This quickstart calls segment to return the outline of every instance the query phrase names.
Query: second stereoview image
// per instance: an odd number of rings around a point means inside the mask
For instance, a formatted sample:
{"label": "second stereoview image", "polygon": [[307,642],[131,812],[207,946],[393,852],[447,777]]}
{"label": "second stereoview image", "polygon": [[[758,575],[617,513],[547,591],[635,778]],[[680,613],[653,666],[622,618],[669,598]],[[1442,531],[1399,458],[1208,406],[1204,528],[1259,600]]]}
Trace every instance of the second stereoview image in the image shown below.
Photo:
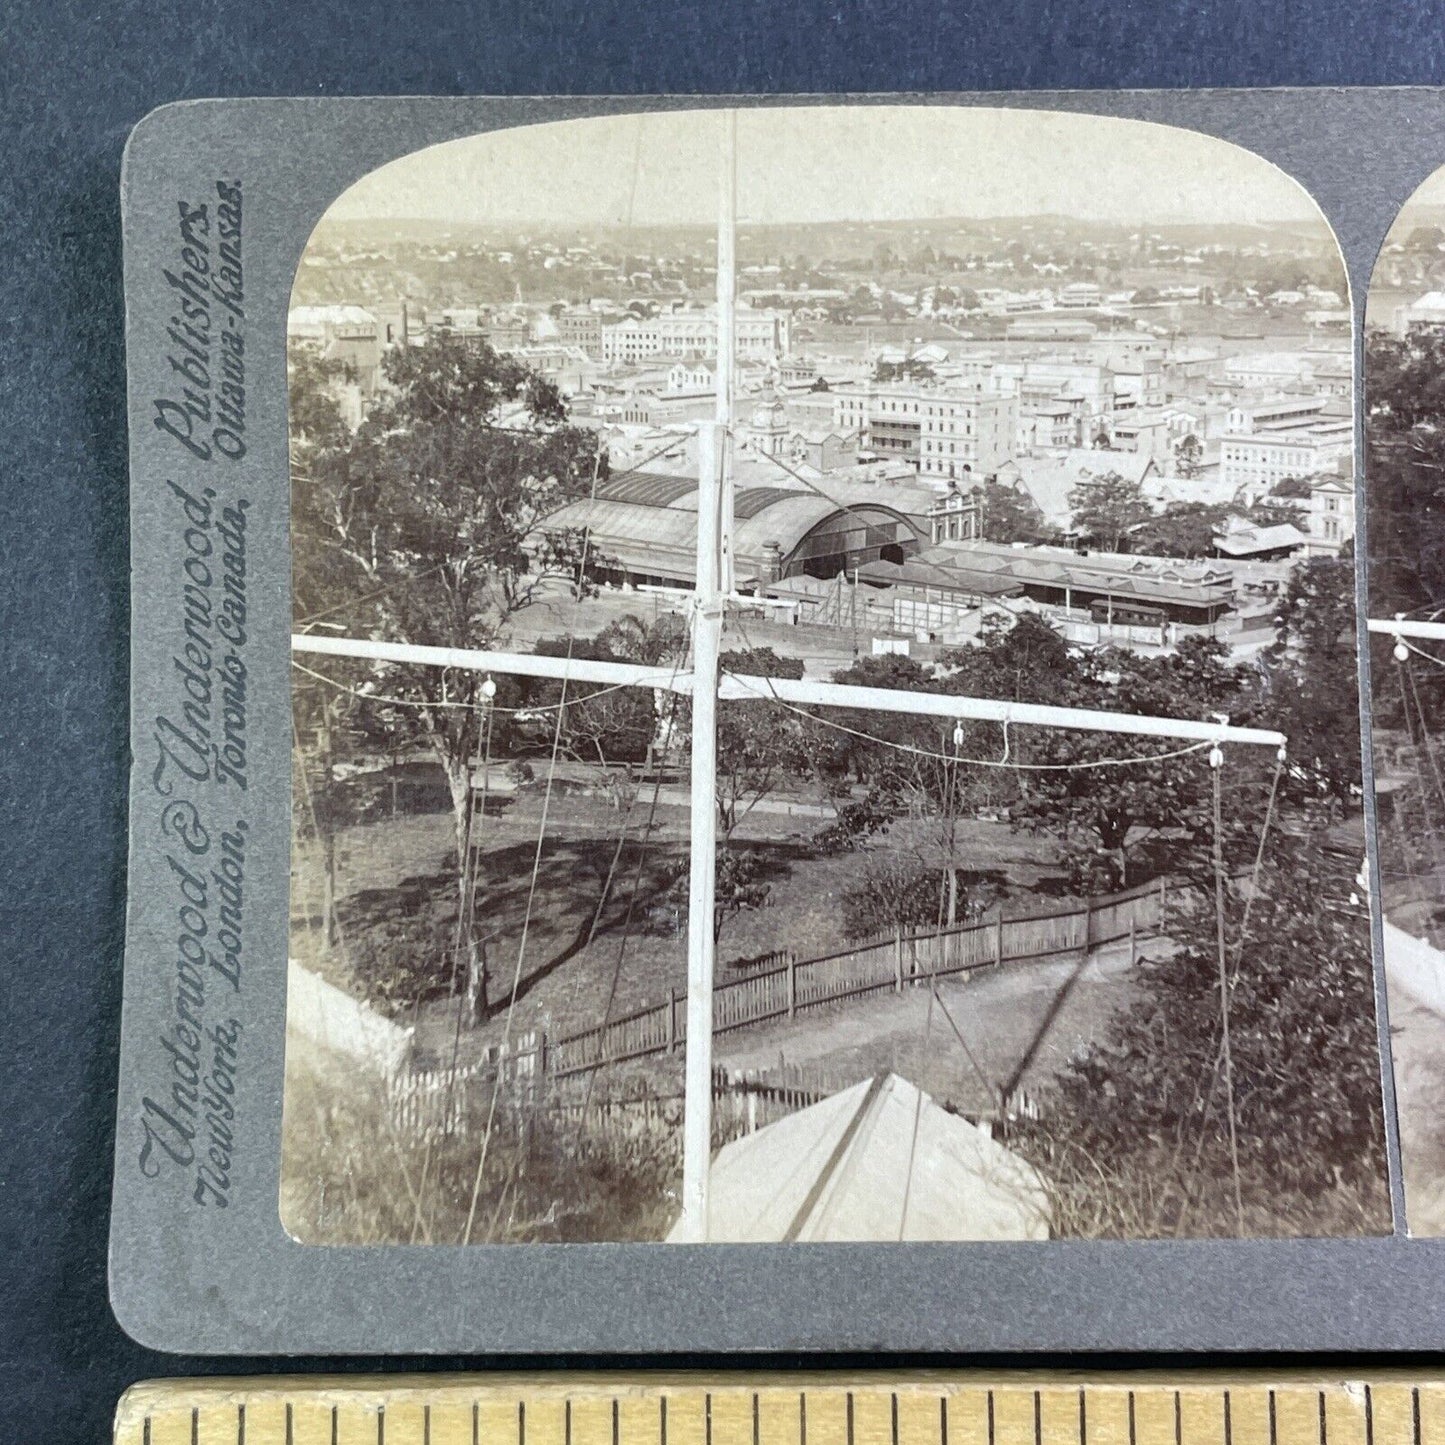
{"label": "second stereoview image", "polygon": [[1365,859],[1355,608],[1351,324],[1344,265],[1328,224],[1298,183],[1250,152],[1185,130],[1087,115],[872,104],[630,114],[513,128],[434,146],[377,169],[335,200],[304,251],[289,316],[293,574],[293,852],[281,1219],[304,1243],[796,1242],[1364,1235],[1391,1229]]}

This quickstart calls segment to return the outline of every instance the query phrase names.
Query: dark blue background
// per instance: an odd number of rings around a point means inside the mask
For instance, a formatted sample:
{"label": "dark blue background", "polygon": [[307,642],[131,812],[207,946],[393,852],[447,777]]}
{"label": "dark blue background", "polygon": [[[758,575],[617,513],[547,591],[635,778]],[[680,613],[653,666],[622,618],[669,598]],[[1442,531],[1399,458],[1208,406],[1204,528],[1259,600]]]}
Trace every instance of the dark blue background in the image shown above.
{"label": "dark blue background", "polygon": [[151,108],[175,99],[215,95],[894,90],[1445,83],[1445,6],[1435,3],[1268,0],[1151,4],[1130,0],[1026,0],[1016,3],[777,0],[567,0],[563,3],[355,0],[343,5],[145,0],[107,6],[0,3],[0,753],[0,1439],[104,1441],[118,1392],[147,1375],[275,1369],[288,1362],[182,1360],[144,1352],[123,1337],[106,1305],[105,1256],[123,911],[127,597],[126,470],[118,167],[128,129]]}

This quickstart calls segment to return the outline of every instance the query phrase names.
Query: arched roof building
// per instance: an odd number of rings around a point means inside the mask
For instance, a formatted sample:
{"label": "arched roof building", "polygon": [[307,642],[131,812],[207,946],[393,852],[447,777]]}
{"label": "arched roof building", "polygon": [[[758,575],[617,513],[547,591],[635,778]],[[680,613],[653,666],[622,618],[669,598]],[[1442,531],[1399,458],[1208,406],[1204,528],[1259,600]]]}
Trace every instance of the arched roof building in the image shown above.
{"label": "arched roof building", "polygon": [[[919,520],[881,500],[873,489],[861,500],[850,487],[839,505],[815,493],[795,487],[743,485],[735,492],[734,565],[737,586],[746,589],[796,575],[830,578],[877,560],[900,562],[923,546],[927,533]],[[695,479],[639,471],[601,486],[595,499],[576,502],[547,517],[547,532],[588,528],[591,537],[589,570],[607,580],[690,586],[695,582],[699,485]]]}

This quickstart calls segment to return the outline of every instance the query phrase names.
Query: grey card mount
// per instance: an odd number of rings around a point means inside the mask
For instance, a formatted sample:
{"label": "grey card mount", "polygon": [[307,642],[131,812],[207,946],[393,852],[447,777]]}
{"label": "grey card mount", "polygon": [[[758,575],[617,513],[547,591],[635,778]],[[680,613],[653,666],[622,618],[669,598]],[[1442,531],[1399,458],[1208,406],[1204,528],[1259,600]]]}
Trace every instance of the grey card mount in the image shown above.
{"label": "grey card mount", "polygon": [[165,107],[136,128],[124,168],[133,584],[131,856],[110,1289],[121,1323],[149,1345],[215,1353],[1441,1348],[1445,1147],[1433,1105],[1445,1083],[1445,785],[1436,754],[1445,582],[1431,471],[1445,412],[1432,387],[1445,350],[1445,100],[1433,89],[897,96],[223,100]]}

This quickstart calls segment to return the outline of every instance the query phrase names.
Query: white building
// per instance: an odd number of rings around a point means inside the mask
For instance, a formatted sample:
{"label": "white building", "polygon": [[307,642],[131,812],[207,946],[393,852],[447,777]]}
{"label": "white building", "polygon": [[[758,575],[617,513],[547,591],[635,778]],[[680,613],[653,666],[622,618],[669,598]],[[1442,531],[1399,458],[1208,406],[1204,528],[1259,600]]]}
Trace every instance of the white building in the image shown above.
{"label": "white building", "polygon": [[1415,302],[1396,310],[1396,329],[1402,337],[1416,330],[1437,330],[1445,328],[1445,291],[1432,291],[1418,298]]}
{"label": "white building", "polygon": [[[630,317],[602,327],[601,344],[603,362],[610,364],[628,364],[660,356],[686,357],[692,354],[710,361],[717,357],[717,315],[715,306],[664,312],[654,317]],[[767,362],[788,356],[790,348],[790,318],[786,313],[741,306],[737,309],[736,356],[741,361]]]}
{"label": "white building", "polygon": [[884,455],[906,458],[917,467],[920,478],[939,483],[994,471],[1012,457],[1017,423],[1017,400],[975,387],[908,382],[904,383],[867,383],[833,390],[835,428],[844,433],[858,433],[863,447]]}
{"label": "white building", "polygon": [[1311,488],[1308,518],[1308,538],[1305,550],[1307,555],[1339,555],[1345,546],[1353,541],[1355,533],[1355,490],[1351,479],[1337,475],[1320,478]]}
{"label": "white building", "polygon": [[1348,420],[1305,429],[1226,436],[1220,443],[1220,479],[1253,501],[1287,478],[1312,478],[1334,470],[1341,460],[1349,457],[1353,450],[1352,425]]}

